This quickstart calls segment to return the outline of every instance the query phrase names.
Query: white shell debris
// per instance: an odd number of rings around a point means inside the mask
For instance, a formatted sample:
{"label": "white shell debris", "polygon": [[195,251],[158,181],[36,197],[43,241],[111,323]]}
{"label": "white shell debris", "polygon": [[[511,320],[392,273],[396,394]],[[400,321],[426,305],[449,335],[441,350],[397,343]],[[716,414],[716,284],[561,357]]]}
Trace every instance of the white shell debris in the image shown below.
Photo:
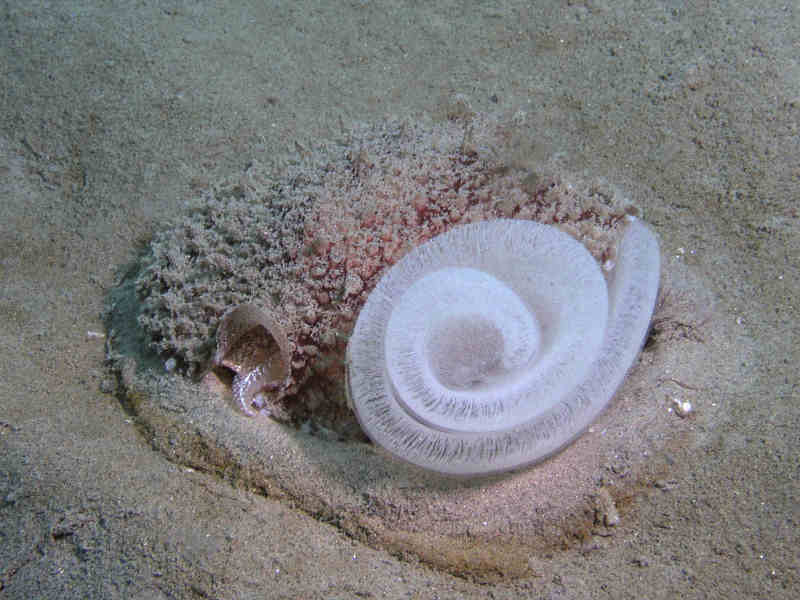
{"label": "white shell debris", "polygon": [[679,417],[684,418],[693,412],[693,407],[691,402],[683,400],[679,398],[673,396],[672,401],[674,406],[673,409],[674,411]]}

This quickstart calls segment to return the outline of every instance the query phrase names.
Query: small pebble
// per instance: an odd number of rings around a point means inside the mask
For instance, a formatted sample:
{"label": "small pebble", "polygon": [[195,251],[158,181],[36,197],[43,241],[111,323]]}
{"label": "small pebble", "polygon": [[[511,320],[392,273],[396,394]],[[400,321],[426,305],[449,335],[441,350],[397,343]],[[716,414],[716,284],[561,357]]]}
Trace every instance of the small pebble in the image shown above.
{"label": "small pebble", "polygon": [[613,527],[620,523],[620,516],[612,496],[606,488],[600,488],[596,497],[595,520],[596,523],[601,523],[607,527]]}
{"label": "small pebble", "polygon": [[105,394],[109,394],[115,392],[117,387],[116,379],[108,377],[101,379],[99,386],[100,391]]}
{"label": "small pebble", "polygon": [[678,398],[672,398],[675,413],[682,418],[688,417],[687,416],[692,413],[693,409],[691,402],[687,401],[683,401]]}

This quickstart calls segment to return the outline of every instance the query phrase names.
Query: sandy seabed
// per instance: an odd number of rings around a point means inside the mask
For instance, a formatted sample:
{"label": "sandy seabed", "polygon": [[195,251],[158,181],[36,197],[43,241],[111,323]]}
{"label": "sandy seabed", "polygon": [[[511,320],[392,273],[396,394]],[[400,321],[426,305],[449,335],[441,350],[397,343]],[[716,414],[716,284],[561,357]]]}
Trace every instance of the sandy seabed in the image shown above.
{"label": "sandy seabed", "polygon": [[[4,316],[0,389],[0,597],[165,598],[563,597],[570,598],[792,598],[798,594],[798,377],[798,225],[800,73],[795,57],[800,18],[789,5],[760,6],[756,14],[745,4],[663,6],[659,3],[560,3],[544,10],[524,3],[412,6],[397,5],[240,2],[234,9],[210,4],[10,3],[4,7],[0,149],[0,307]],[[102,303],[155,230],[183,213],[184,203],[207,183],[240,175],[254,159],[279,171],[288,156],[338,134],[349,122],[444,116],[454,102],[524,117],[534,135],[523,138],[515,154],[520,163],[559,163],[567,170],[606,179],[634,197],[660,238],[665,269],[697,299],[674,317],[695,329],[658,354],[648,353],[595,431],[623,431],[638,398],[653,405],[652,423],[633,419],[634,431],[609,448],[596,468],[608,481],[625,482],[630,464],[642,466],[614,498],[596,497],[579,509],[586,526],[570,528],[546,516],[522,521],[511,496],[493,496],[488,485],[470,489],[486,508],[501,507],[488,531],[462,531],[450,556],[419,538],[405,544],[388,544],[371,522],[358,522],[359,502],[380,502],[381,519],[392,510],[391,488],[370,483],[369,467],[312,506],[283,487],[249,477],[222,450],[240,454],[279,474],[319,489],[342,456],[319,454],[313,463],[301,439],[291,439],[275,467],[267,449],[255,458],[245,440],[226,448],[203,442],[202,432],[253,428],[253,423],[211,418],[231,412],[224,402],[196,422],[194,447],[168,417],[183,409],[173,394],[159,404],[164,419],[144,423],[121,398],[106,361]],[[558,543],[503,546],[532,523],[567,535]],[[591,448],[591,434],[527,477],[542,478],[555,464],[567,468]],[[653,463],[632,452],[649,429],[670,434]],[[675,397],[692,402],[694,413],[685,420],[670,412]],[[413,489],[419,507],[436,505],[424,486]],[[391,523],[419,523],[413,514],[396,513]],[[602,521],[612,506],[620,520],[613,528]],[[378,469],[380,457],[365,452],[364,464]],[[452,514],[454,532],[472,515]]]}

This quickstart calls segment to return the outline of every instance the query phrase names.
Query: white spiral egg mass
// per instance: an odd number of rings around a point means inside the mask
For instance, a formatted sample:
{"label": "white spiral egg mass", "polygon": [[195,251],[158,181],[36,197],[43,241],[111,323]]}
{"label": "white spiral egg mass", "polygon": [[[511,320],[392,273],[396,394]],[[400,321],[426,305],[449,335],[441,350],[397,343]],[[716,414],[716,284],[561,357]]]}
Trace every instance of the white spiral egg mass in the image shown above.
{"label": "white spiral egg mass", "polygon": [[557,228],[532,221],[503,219],[458,226],[413,249],[384,274],[364,304],[347,347],[347,386],[349,402],[369,438],[396,456],[426,469],[454,475],[479,475],[509,470],[533,463],[553,454],[578,436],[608,404],[644,343],[657,296],[659,279],[659,251],[656,237],[640,220],[630,218],[617,249],[617,261],[607,279],[595,259],[581,243]]}

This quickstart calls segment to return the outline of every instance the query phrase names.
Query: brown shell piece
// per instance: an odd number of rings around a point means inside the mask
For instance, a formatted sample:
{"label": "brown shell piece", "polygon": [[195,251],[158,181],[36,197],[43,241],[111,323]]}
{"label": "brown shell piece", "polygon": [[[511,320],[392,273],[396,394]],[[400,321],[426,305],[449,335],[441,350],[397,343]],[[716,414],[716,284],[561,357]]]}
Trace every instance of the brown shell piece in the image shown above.
{"label": "brown shell piece", "polygon": [[[227,312],[220,322],[217,332],[217,348],[212,361],[214,367],[223,366],[233,371],[236,375],[233,388],[235,397],[237,390],[242,390],[248,396],[236,398],[246,413],[255,414],[249,409],[254,395],[265,389],[272,391],[280,388],[290,374],[291,348],[286,334],[271,311],[255,304],[243,304]],[[236,382],[255,378],[262,383],[257,388],[250,385],[243,388]],[[250,376],[256,372],[260,375],[256,378]]]}

